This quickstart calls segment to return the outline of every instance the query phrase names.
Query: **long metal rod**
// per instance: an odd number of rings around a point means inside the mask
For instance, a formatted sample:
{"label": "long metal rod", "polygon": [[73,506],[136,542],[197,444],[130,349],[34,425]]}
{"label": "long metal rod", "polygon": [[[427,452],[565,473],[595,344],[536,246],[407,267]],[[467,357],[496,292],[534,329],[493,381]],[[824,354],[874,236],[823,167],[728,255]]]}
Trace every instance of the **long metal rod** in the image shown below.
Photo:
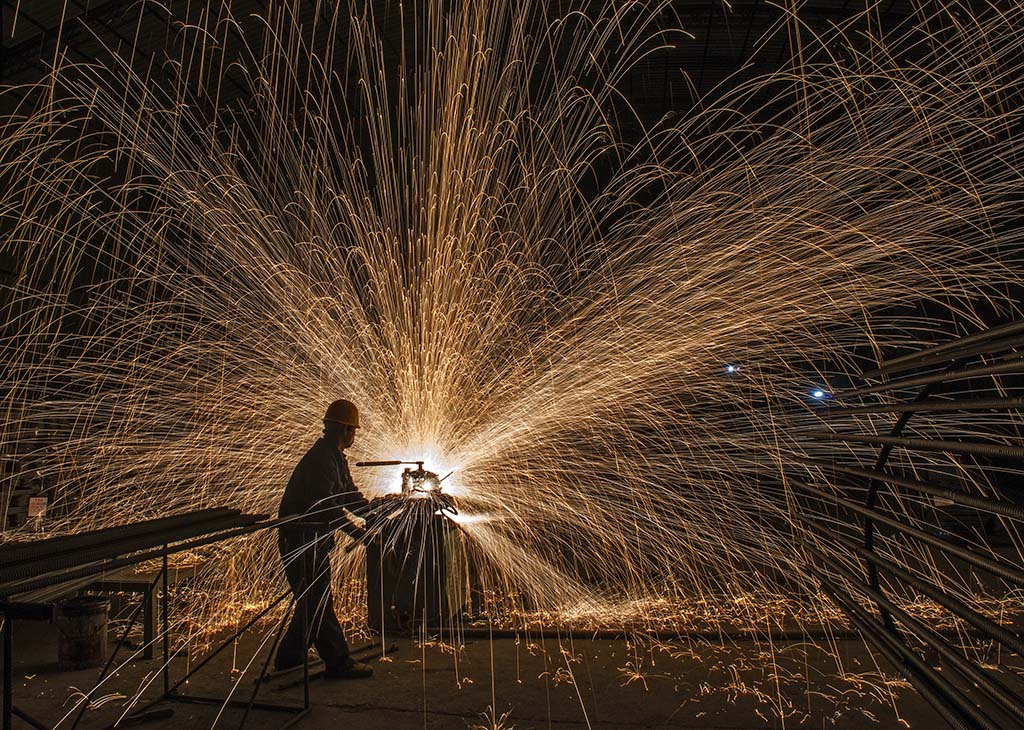
{"label": "long metal rod", "polygon": [[993,444],[891,436],[879,436],[863,434],[846,434],[827,431],[818,431],[809,435],[813,438],[824,438],[837,441],[881,445],[899,446],[910,450],[931,451],[1012,458],[1024,460],[1024,447],[1018,447]]}
{"label": "long metal rod", "polygon": [[875,414],[900,413],[908,411],[919,412],[951,412],[993,410],[1016,410],[1024,407],[1024,397],[1014,397],[1012,398],[996,398],[953,400],[929,400],[905,403],[881,404],[851,407],[838,407],[829,409],[827,413],[828,417],[864,414]]}
{"label": "long metal rod", "polygon": [[[919,640],[923,641],[966,678],[987,694],[1000,707],[1008,711],[1017,718],[1017,722],[1024,721],[1024,710],[1019,693],[1012,690],[995,677],[983,671],[951,648],[950,644],[924,624],[891,601],[883,594],[868,587],[858,587],[871,599],[878,603],[884,604],[889,612],[896,617],[897,621],[910,629]],[[856,584],[855,576],[846,568],[837,562],[829,558],[825,552],[806,545],[806,547],[831,569],[835,570],[852,583]]]}
{"label": "long metal rod", "polygon": [[916,368],[927,368],[956,361],[962,361],[979,356],[994,356],[1024,346],[1024,338],[1018,335],[989,341],[971,346],[963,346],[940,353],[922,356],[916,360],[896,369],[887,369],[883,374],[889,374]]}
{"label": "long metal rod", "polygon": [[[924,661],[920,655],[901,641],[896,631],[889,631],[874,625],[876,637],[886,644],[888,648],[901,658],[901,664],[912,680],[916,675],[924,681],[914,685],[920,690],[922,684],[935,691],[938,698],[968,721],[971,727],[980,730],[1011,730],[1006,725],[993,719],[989,714],[977,706],[949,679]],[[850,617],[850,609],[856,610],[862,626],[871,625],[870,616],[854,602],[850,601],[844,609]]]}
{"label": "long metal rod", "polygon": [[835,393],[834,398],[840,400],[851,397],[903,389],[929,384],[1002,374],[1020,372],[1024,372],[1024,360],[1018,354],[1013,356],[999,359],[998,363],[975,366],[957,370],[912,377],[880,384]]}
{"label": "long metal rod", "polygon": [[1017,566],[982,556],[916,528],[889,517],[875,510],[870,510],[857,503],[813,486],[791,476],[787,481],[806,492],[826,499],[871,519],[894,528],[907,535],[962,559],[997,576],[1017,585],[1024,586],[1024,573]]}
{"label": "long metal rod", "polygon": [[913,480],[893,475],[883,471],[857,467],[842,466],[811,458],[796,456],[793,461],[833,472],[880,481],[908,490],[948,500],[955,503],[1018,520],[1024,520],[1024,507],[1008,502],[1001,502],[988,498],[969,494],[956,490],[938,487],[922,480]]}
{"label": "long metal rod", "polygon": [[913,363],[922,358],[968,346],[978,342],[989,341],[1003,336],[1024,332],[1024,320],[1021,320],[994,327],[984,331],[953,340],[905,355],[890,359],[879,364],[877,368],[862,373],[863,378],[872,378],[884,373],[907,369],[912,366],[900,367],[909,363]]}

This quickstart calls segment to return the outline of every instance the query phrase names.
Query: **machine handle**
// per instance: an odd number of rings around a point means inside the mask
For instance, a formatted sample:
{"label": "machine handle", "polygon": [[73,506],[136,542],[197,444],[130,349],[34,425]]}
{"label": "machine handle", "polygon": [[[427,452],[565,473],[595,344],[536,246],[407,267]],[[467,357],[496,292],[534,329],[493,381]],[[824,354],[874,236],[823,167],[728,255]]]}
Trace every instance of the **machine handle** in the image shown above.
{"label": "machine handle", "polygon": [[397,460],[388,460],[386,461],[364,461],[356,462],[354,466],[361,467],[366,467],[389,466],[400,465],[408,462],[404,462]]}

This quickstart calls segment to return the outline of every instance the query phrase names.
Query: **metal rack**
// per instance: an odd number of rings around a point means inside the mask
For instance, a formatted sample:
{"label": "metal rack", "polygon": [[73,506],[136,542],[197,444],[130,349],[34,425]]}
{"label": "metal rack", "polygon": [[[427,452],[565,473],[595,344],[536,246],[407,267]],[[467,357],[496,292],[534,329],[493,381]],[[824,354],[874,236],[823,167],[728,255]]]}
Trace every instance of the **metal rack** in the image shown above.
{"label": "metal rack", "polygon": [[[806,456],[796,457],[785,477],[796,496],[797,516],[805,526],[801,543],[822,589],[841,608],[865,639],[897,668],[953,728],[1001,730],[1024,727],[1024,688],[1015,674],[995,672],[979,655],[999,651],[1024,656],[1024,639],[1016,627],[1005,624],[981,609],[970,587],[982,585],[984,594],[1008,596],[1024,587],[1020,529],[1024,508],[1011,494],[1024,483],[1024,419],[1024,321],[1018,321],[890,360],[864,375],[864,385],[835,395],[827,416],[830,428],[812,434]],[[908,609],[908,600],[924,596],[941,609],[943,618],[958,627],[963,640],[959,646]]]}
{"label": "metal rack", "polygon": [[[292,716],[280,727],[287,728],[309,712],[308,663],[303,669],[305,689],[303,705],[297,706],[255,701],[288,616],[284,617],[251,696],[248,701],[192,696],[178,691],[180,687],[290,595],[290,591],[283,593],[172,685],[170,674],[169,608],[167,599],[169,555],[277,526],[278,522],[263,515],[245,514],[236,509],[217,508],[192,512],[122,526],[0,547],[0,613],[3,617],[4,670],[3,675],[3,730],[12,730],[14,715],[39,730],[47,730],[47,726],[13,705],[12,688],[14,639],[12,619],[52,620],[54,607],[52,601],[92,582],[97,575],[156,558],[161,559],[161,569],[153,582],[162,585],[162,694],[129,716],[134,723],[168,714],[152,709],[161,702],[177,701],[245,707],[240,727],[244,725],[251,709],[285,712]],[[110,671],[121,645],[120,641],[97,679],[97,687]],[[140,615],[144,602],[136,609],[124,630],[125,638]],[[84,703],[71,728],[76,727],[84,714]]]}

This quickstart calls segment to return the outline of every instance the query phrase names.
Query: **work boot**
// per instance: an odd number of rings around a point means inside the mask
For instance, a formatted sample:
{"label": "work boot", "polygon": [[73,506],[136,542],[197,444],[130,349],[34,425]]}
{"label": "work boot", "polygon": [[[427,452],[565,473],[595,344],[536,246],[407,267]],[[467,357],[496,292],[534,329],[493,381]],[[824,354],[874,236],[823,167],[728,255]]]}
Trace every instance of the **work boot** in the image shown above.
{"label": "work boot", "polygon": [[349,660],[347,663],[339,667],[330,668],[325,670],[324,676],[329,679],[351,679],[368,678],[372,676],[374,672],[373,668],[366,663]]}

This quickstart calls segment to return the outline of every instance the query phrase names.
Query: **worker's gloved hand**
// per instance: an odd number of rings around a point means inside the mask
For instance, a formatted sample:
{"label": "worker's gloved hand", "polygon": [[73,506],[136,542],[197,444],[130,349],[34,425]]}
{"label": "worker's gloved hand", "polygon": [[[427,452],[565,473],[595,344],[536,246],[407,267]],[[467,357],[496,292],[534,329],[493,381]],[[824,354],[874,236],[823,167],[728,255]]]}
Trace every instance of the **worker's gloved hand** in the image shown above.
{"label": "worker's gloved hand", "polygon": [[343,521],[338,527],[339,530],[356,542],[361,543],[365,541],[367,537],[367,530],[351,521]]}

